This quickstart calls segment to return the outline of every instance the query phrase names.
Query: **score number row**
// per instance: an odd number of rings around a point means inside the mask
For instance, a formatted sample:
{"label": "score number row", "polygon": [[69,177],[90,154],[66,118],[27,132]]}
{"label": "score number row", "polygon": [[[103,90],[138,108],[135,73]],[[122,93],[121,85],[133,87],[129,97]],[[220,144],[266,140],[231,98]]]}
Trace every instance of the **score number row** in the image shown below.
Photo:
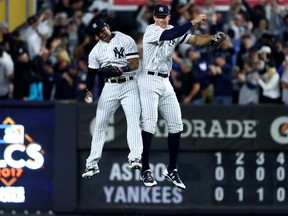
{"label": "score number row", "polygon": [[214,202],[219,203],[231,203],[262,204],[288,204],[288,182],[286,158],[288,157],[288,152],[242,152],[215,152],[214,155]]}

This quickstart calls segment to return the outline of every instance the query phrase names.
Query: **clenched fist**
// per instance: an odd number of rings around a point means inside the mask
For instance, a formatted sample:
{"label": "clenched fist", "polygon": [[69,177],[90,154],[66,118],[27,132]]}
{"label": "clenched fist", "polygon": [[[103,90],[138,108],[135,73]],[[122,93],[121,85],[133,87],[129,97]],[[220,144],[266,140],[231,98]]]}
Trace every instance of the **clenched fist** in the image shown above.
{"label": "clenched fist", "polygon": [[206,14],[200,14],[198,15],[192,20],[191,21],[193,25],[197,24],[203,21],[206,21],[207,19],[207,18]]}

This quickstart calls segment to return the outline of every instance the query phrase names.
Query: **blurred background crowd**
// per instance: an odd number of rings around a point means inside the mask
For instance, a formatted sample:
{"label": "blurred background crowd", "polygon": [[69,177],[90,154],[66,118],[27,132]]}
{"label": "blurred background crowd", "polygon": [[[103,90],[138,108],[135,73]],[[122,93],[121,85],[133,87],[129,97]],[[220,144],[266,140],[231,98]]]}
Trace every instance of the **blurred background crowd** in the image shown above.
{"label": "blurred background crowd", "polygon": [[[200,6],[193,0],[173,0],[171,4],[171,17],[170,24],[177,26],[191,20],[200,13],[206,13],[209,21],[193,27],[189,33],[194,34],[213,34],[218,31],[224,31],[229,37],[229,46],[212,51],[207,47],[193,47],[189,45],[179,45],[173,55],[173,65],[170,78],[180,103],[191,104],[267,104],[288,104],[288,8],[279,4],[278,0],[259,1],[256,5],[249,5],[246,0],[231,0],[227,11],[218,11],[215,6],[213,0],[204,0]],[[162,1],[156,0],[149,0],[134,11],[122,13],[117,11],[113,11],[109,0],[52,0],[42,6],[36,14],[28,18],[26,22],[10,33],[7,23],[0,23],[0,100],[9,100],[39,101],[60,100],[67,100],[83,102],[86,88],[85,82],[88,69],[88,53],[98,41],[89,28],[94,19],[102,18],[109,24],[112,31],[120,31],[133,37],[138,45],[140,60],[142,56],[142,39],[146,26],[153,23],[153,6]],[[95,85],[93,91],[96,102],[103,87],[103,81],[96,76]]]}

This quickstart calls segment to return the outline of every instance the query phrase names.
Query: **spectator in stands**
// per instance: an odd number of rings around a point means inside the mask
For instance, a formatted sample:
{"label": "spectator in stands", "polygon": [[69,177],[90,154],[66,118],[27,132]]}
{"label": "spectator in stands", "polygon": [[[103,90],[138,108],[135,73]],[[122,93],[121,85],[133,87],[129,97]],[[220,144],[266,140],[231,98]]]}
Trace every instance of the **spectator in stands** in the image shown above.
{"label": "spectator in stands", "polygon": [[55,80],[56,84],[55,99],[60,100],[71,99],[75,99],[75,89],[75,85],[74,78],[73,74],[70,73],[71,59],[68,52],[65,48],[61,48],[63,49],[59,51],[57,55],[57,62],[54,67],[55,69]]}
{"label": "spectator in stands", "polygon": [[97,1],[93,1],[88,10],[91,11],[95,9],[98,9],[100,11],[105,11],[105,10],[107,11],[107,15],[113,12],[112,10],[111,3],[107,0],[99,0]]}
{"label": "spectator in stands", "polygon": [[26,101],[42,101],[44,100],[43,93],[43,84],[41,74],[37,71],[32,71],[31,74],[31,79],[29,87],[29,93],[28,97],[24,97],[23,100]]}
{"label": "spectator in stands", "polygon": [[153,14],[154,6],[160,3],[160,1],[158,0],[146,0],[148,1],[144,1],[143,4],[140,4],[134,14],[136,20],[136,16],[137,17],[139,13],[143,13],[143,11],[149,11],[151,16],[152,17],[148,18],[148,21],[150,25],[153,21]]}
{"label": "spectator in stands", "polygon": [[244,5],[243,7],[241,0],[231,0],[229,1],[229,5],[228,9],[229,8],[226,14],[226,17],[225,22],[228,24],[236,15],[241,13],[244,9]]}
{"label": "spectator in stands", "polygon": [[239,96],[240,90],[242,86],[242,84],[239,79],[239,75],[241,75],[243,73],[238,66],[234,65],[232,71],[233,69],[232,80],[232,103],[234,104],[238,104],[239,102]]}
{"label": "spectator in stands", "polygon": [[175,60],[176,57],[181,59],[182,61],[182,58],[178,57],[176,51],[173,55],[172,68],[170,72],[170,76],[169,79],[172,85],[176,95],[178,101],[180,102],[182,99],[182,88],[181,77],[183,72],[180,65],[181,64],[176,61]]}
{"label": "spectator in stands", "polygon": [[242,14],[238,14],[233,17],[233,18],[230,22],[225,24],[224,29],[226,32],[230,29],[234,31],[234,35],[235,39],[241,39],[243,35],[248,34],[246,33],[250,31],[248,31],[247,24],[244,19]]}
{"label": "spectator in stands", "polygon": [[70,2],[72,0],[57,0],[55,5],[54,6],[54,13],[56,14],[64,12],[65,13],[70,17],[72,16],[74,12],[74,8],[72,8]]}
{"label": "spectator in stands", "polygon": [[74,20],[70,20],[68,24],[67,30],[68,36],[68,47],[69,55],[72,56],[74,47],[78,44],[78,31],[77,33],[78,28],[77,24]]}
{"label": "spectator in stands", "polygon": [[266,67],[265,69],[266,62],[268,62],[271,57],[269,56],[271,56],[271,52],[272,52],[270,47],[268,46],[262,46],[257,52],[259,60],[259,62],[258,69],[260,74],[262,74],[266,72]]}
{"label": "spectator in stands", "polygon": [[7,99],[11,96],[13,92],[13,88],[12,84],[14,72],[14,64],[10,56],[6,51],[5,53],[4,47],[0,45],[0,99]]}
{"label": "spectator in stands", "polygon": [[68,34],[68,30],[69,18],[67,14],[63,12],[60,13],[56,14],[55,15],[55,21],[53,31],[53,35],[57,35],[61,40],[62,41],[67,41],[67,44],[69,39]]}
{"label": "spectator in stands", "polygon": [[185,23],[187,20],[185,17],[185,15],[189,9],[190,8],[195,4],[195,0],[173,0],[171,4],[171,11],[170,9],[171,15],[170,24],[174,26],[178,26]]}
{"label": "spectator in stands", "polygon": [[146,5],[144,4],[136,14],[136,30],[141,33],[144,33],[146,29],[146,28],[150,23],[151,25],[151,20],[153,16],[153,10]]}
{"label": "spectator in stands", "polygon": [[280,83],[281,81],[282,95],[282,99],[281,97],[282,103],[283,103],[287,105],[288,105],[288,57],[287,54],[283,62],[283,71],[281,76],[281,80]]}
{"label": "spectator in stands", "polygon": [[284,51],[285,56],[287,56],[288,54],[288,41],[284,42],[283,53]]}
{"label": "spectator in stands", "polygon": [[[82,15],[81,16],[81,22],[83,26],[87,27],[93,18],[98,17],[100,16],[101,12],[102,11],[98,11],[100,10],[96,8],[91,11],[83,11]],[[88,30],[87,28],[86,30]]]}
{"label": "spectator in stands", "polygon": [[252,38],[250,34],[247,34],[243,35],[241,40],[240,49],[238,53],[236,61],[236,65],[239,66],[240,70],[243,70],[244,61],[246,61],[249,57],[250,59],[249,52],[252,47],[253,47],[254,43]]}
{"label": "spectator in stands", "polygon": [[[223,13],[219,12],[215,12],[212,16],[211,22],[210,25],[210,34],[215,34],[216,32],[224,29],[224,24],[225,26],[224,20]],[[228,34],[228,31],[227,32]]]}
{"label": "spectator in stands", "polygon": [[261,41],[262,36],[263,34],[267,34],[269,32],[268,29],[268,21],[265,17],[260,19],[256,28],[254,28],[253,33],[255,37],[255,39],[257,42]]}
{"label": "spectator in stands", "polygon": [[68,21],[73,22],[76,24],[77,28],[77,44],[84,36],[85,38],[86,32],[86,26],[82,21],[83,14],[84,12],[80,10],[77,10],[73,15],[73,17]]}
{"label": "spectator in stands", "polygon": [[284,12],[283,10],[278,3],[278,0],[270,0],[266,5],[265,7],[265,11],[266,17],[268,21],[269,31],[272,35],[276,36],[277,35],[281,35],[281,31],[283,22]]}
{"label": "spectator in stands", "polygon": [[258,40],[256,45],[258,46],[256,47],[267,46],[272,47],[273,43],[273,40],[274,36],[268,31],[267,33],[263,33],[260,40]]}
{"label": "spectator in stands", "polygon": [[43,21],[44,16],[42,15],[39,17],[35,15],[33,15],[27,19],[28,26],[24,32],[23,35],[23,39],[27,44],[28,49],[29,57],[31,60],[36,56],[39,55],[42,45],[46,42],[42,41],[42,37],[37,30],[38,25]]}
{"label": "spectator in stands", "polygon": [[5,50],[4,46],[0,45],[0,50],[2,55],[1,60],[4,64],[5,63],[8,68],[8,70],[14,74],[14,62],[10,54]]}
{"label": "spectator in stands", "polygon": [[27,45],[24,41],[22,41],[20,37],[20,33],[18,31],[14,31],[12,34],[12,40],[10,44],[11,49],[10,51],[14,64],[14,85],[13,98],[22,100],[24,97],[28,97],[29,93],[29,84],[30,86],[32,67],[31,60],[29,57]]}
{"label": "spectator in stands", "polygon": [[95,45],[98,41],[98,37],[96,40],[96,38],[89,35],[85,35],[85,37],[80,39],[76,45],[74,46],[72,54],[72,58],[76,61],[80,60],[81,58],[87,56],[89,53],[90,48],[93,44]]}
{"label": "spectator in stands", "polygon": [[[261,0],[256,6],[247,5],[248,0],[231,0],[228,11],[215,11],[213,4],[213,0],[204,0],[201,5],[195,3],[195,0],[173,0],[171,6],[171,23],[175,25],[181,24],[206,10],[207,13],[211,12],[209,25],[199,25],[192,28],[190,33],[195,34],[209,34],[223,29],[230,37],[234,53],[219,49],[229,54],[225,61],[241,71],[245,68],[244,63],[248,59],[259,60],[263,74],[265,70],[265,62],[269,59],[274,59],[280,76],[284,73],[284,67],[282,63],[284,56],[288,54],[288,48],[285,43],[288,37],[288,16],[284,14],[276,0],[272,0],[268,5],[263,4]],[[46,34],[47,43],[41,36],[42,46],[41,50],[46,47],[50,53],[44,56],[38,53],[30,55],[34,58],[38,58],[43,64],[40,70],[42,77],[44,96],[44,100],[57,99],[59,91],[55,92],[55,84],[56,82],[59,90],[59,77],[65,84],[61,87],[76,88],[75,84],[69,87],[69,82],[71,85],[71,79],[75,81],[73,74],[76,66],[79,69],[80,60],[86,57],[91,49],[99,40],[88,33],[87,28],[92,19],[101,16],[111,19],[117,15],[116,10],[110,13],[112,8],[110,4],[107,0],[96,1],[88,0],[57,0],[54,5],[53,14],[50,8],[29,18],[37,18],[39,23],[36,29],[37,34],[42,36]],[[28,40],[33,41],[29,36],[26,42],[18,40],[15,32],[10,33],[7,23],[0,23],[0,43],[5,44],[5,49],[11,56],[15,64],[15,72],[16,80],[14,84],[18,83],[16,89],[13,95],[19,93],[19,89],[25,89],[24,92],[28,90],[22,86],[27,83],[28,73],[26,78],[20,82],[19,77],[19,52],[27,52],[26,47]],[[146,24],[151,22],[153,8],[155,4],[159,3],[159,0],[150,0],[141,5],[135,13],[135,20],[138,12],[140,22],[145,24],[139,29],[138,26],[133,24],[134,29],[130,28],[132,37],[145,28]],[[213,92],[213,85],[208,85],[210,90],[203,90],[203,78],[207,75],[205,71],[198,72],[195,68],[199,67],[203,68],[203,62],[198,64],[192,65],[193,71],[197,74],[200,85],[200,94],[207,95],[210,99]],[[70,62],[65,70],[59,66],[58,57],[64,46],[69,46],[65,48],[68,55]],[[198,50],[201,58],[206,60],[207,64],[214,61],[213,52],[206,47]],[[191,48],[182,44],[179,48],[179,57],[184,61],[187,49]],[[234,90],[236,93],[239,86],[239,79],[232,75]],[[268,30],[267,20],[276,24]],[[34,59],[29,58],[30,65],[30,69],[24,67],[24,71],[29,71],[31,68],[31,63]],[[275,34],[274,30],[279,31],[279,36],[275,39]],[[141,8],[145,18],[139,14]],[[22,100],[24,95],[20,94],[18,98]],[[31,43],[32,48],[37,43]],[[63,76],[62,71],[68,71]],[[183,92],[183,85],[179,90]],[[61,99],[67,98],[67,96],[60,97]],[[193,55],[191,50],[188,55]],[[24,72],[20,75],[25,77]],[[84,18],[83,14],[88,14]],[[180,75],[184,75],[182,70]],[[279,21],[281,24],[279,29]],[[44,17],[41,18],[42,13]]]}
{"label": "spectator in stands", "polygon": [[285,43],[286,42],[288,41],[288,13],[284,16],[283,20],[283,24],[281,29],[282,31],[282,39]]}
{"label": "spectator in stands", "polygon": [[259,3],[252,7],[250,5],[247,1],[248,0],[242,0],[242,3],[246,10],[249,15],[250,18],[253,24],[253,29],[258,28],[260,23],[260,20],[265,19],[265,10],[263,6],[264,5],[259,4]]}
{"label": "spectator in stands", "polygon": [[0,24],[0,45],[2,45],[2,46],[6,52],[10,54],[11,55],[10,51],[12,48],[10,47],[12,39],[12,35],[10,31],[9,32],[9,27],[7,23],[5,22],[1,23]]}
{"label": "spectator in stands", "polygon": [[206,59],[202,58],[201,54],[199,49],[195,47],[190,47],[192,48],[188,49],[186,54],[187,58],[191,61],[193,74],[194,72],[198,78],[200,86],[200,88],[199,92],[201,96],[202,97],[198,97],[194,98],[193,103],[196,104],[207,104],[211,103],[213,98],[214,90],[213,86],[211,82],[211,78],[209,70],[209,64],[210,64]]}
{"label": "spectator in stands", "polygon": [[218,48],[217,51],[217,52],[221,52],[225,57],[226,61],[226,63],[232,66],[233,64],[233,56],[236,52],[231,40],[230,40],[229,36],[226,40],[226,44],[224,48],[224,46]]}
{"label": "spectator in stands", "polygon": [[73,10],[71,11],[73,11],[72,15],[68,14],[69,17],[72,17],[75,12],[76,11],[80,10],[84,10],[86,9],[86,5],[87,1],[85,0],[70,0],[70,6]]}
{"label": "spectator in stands", "polygon": [[53,63],[49,60],[48,60],[44,62],[42,67],[41,69],[41,73],[43,85],[43,96],[44,100],[53,100],[54,98],[56,88],[55,77],[55,73]]}
{"label": "spectator in stands", "polygon": [[5,22],[1,23],[0,24],[0,44],[4,45],[4,42],[6,38],[7,40],[7,36],[9,33],[9,28],[7,23]]}
{"label": "spectator in stands", "polygon": [[254,104],[258,104],[259,102],[259,93],[258,80],[260,75],[259,74],[257,70],[257,62],[255,63],[252,59],[248,59],[244,61],[243,73],[239,73],[238,76],[239,81],[242,83],[242,86],[239,93],[239,99],[238,104],[243,105]]}
{"label": "spectator in stands", "polygon": [[[208,15],[207,16],[209,24],[210,24],[214,21],[212,19],[214,18],[216,14],[216,10],[214,2],[214,0],[203,0],[203,2],[201,6],[200,5],[201,13]],[[212,34],[214,34],[213,32]]]}
{"label": "spectator in stands", "polygon": [[180,64],[184,64],[182,71],[183,71],[182,76],[180,77],[182,85],[182,99],[180,102],[180,103],[187,104],[197,104],[197,102],[195,103],[196,100],[200,98],[201,98],[200,89],[200,85],[199,80],[197,74],[193,71],[191,69],[191,65],[187,65],[190,63],[186,62],[184,62]]}
{"label": "spectator in stands", "polygon": [[197,75],[192,71],[192,65],[190,60],[185,58],[181,58],[178,53],[178,56],[175,51],[172,57],[173,62],[172,71],[170,72],[170,76],[171,82],[176,94],[178,101],[181,103],[187,104],[192,103],[196,96],[200,96],[198,97],[201,98],[199,93],[200,89],[200,86]]}
{"label": "spectator in stands", "polygon": [[275,62],[277,71],[279,71],[278,69],[281,67],[283,62],[285,58],[285,54],[284,53],[282,40],[279,39],[281,38],[277,38],[276,40],[275,38],[271,51],[271,57],[272,55]]}
{"label": "spectator in stands", "polygon": [[231,29],[229,29],[227,33],[228,36],[232,45],[234,50],[234,54],[231,56],[232,64],[232,65],[236,65],[237,61],[238,54],[240,50],[241,42],[241,40],[237,39],[235,39],[235,34],[233,30]]}
{"label": "spectator in stands", "polygon": [[227,104],[232,104],[232,77],[233,71],[232,66],[226,63],[225,55],[222,55],[224,54],[220,52],[216,54],[215,59],[215,63],[210,65],[209,68],[211,76],[211,83],[212,81],[214,87],[213,104],[224,104],[229,105]]}
{"label": "spectator in stands", "polygon": [[[84,57],[78,60],[77,69],[77,76],[75,81],[76,93],[76,97],[77,101],[82,102],[84,102],[84,100],[86,93],[86,88],[87,90],[86,83],[86,79],[88,72],[88,61],[87,57]],[[99,85],[94,85],[97,86]],[[94,94],[97,95],[99,94]],[[96,101],[98,100],[93,100]]]}
{"label": "spectator in stands", "polygon": [[50,8],[46,8],[42,13],[40,17],[42,17],[42,22],[39,22],[39,24],[37,28],[37,30],[41,36],[43,44],[44,46],[47,40],[47,39],[51,37],[53,33],[54,22],[54,16],[53,12]]}
{"label": "spectator in stands", "polygon": [[263,77],[258,79],[258,83],[262,90],[262,92],[260,95],[259,101],[260,103],[279,104],[280,102],[280,77],[278,73],[277,73],[275,61],[271,60],[268,60],[265,64],[265,73],[261,76]]}

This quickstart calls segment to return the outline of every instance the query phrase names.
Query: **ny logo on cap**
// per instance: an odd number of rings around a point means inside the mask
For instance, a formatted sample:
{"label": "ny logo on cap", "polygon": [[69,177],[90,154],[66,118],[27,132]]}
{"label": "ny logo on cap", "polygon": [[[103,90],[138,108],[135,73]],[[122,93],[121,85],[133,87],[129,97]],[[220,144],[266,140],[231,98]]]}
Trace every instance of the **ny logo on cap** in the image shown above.
{"label": "ny logo on cap", "polygon": [[163,12],[164,10],[164,8],[163,7],[159,7],[159,12]]}
{"label": "ny logo on cap", "polygon": [[97,24],[95,22],[92,26],[94,29],[97,28]]}

